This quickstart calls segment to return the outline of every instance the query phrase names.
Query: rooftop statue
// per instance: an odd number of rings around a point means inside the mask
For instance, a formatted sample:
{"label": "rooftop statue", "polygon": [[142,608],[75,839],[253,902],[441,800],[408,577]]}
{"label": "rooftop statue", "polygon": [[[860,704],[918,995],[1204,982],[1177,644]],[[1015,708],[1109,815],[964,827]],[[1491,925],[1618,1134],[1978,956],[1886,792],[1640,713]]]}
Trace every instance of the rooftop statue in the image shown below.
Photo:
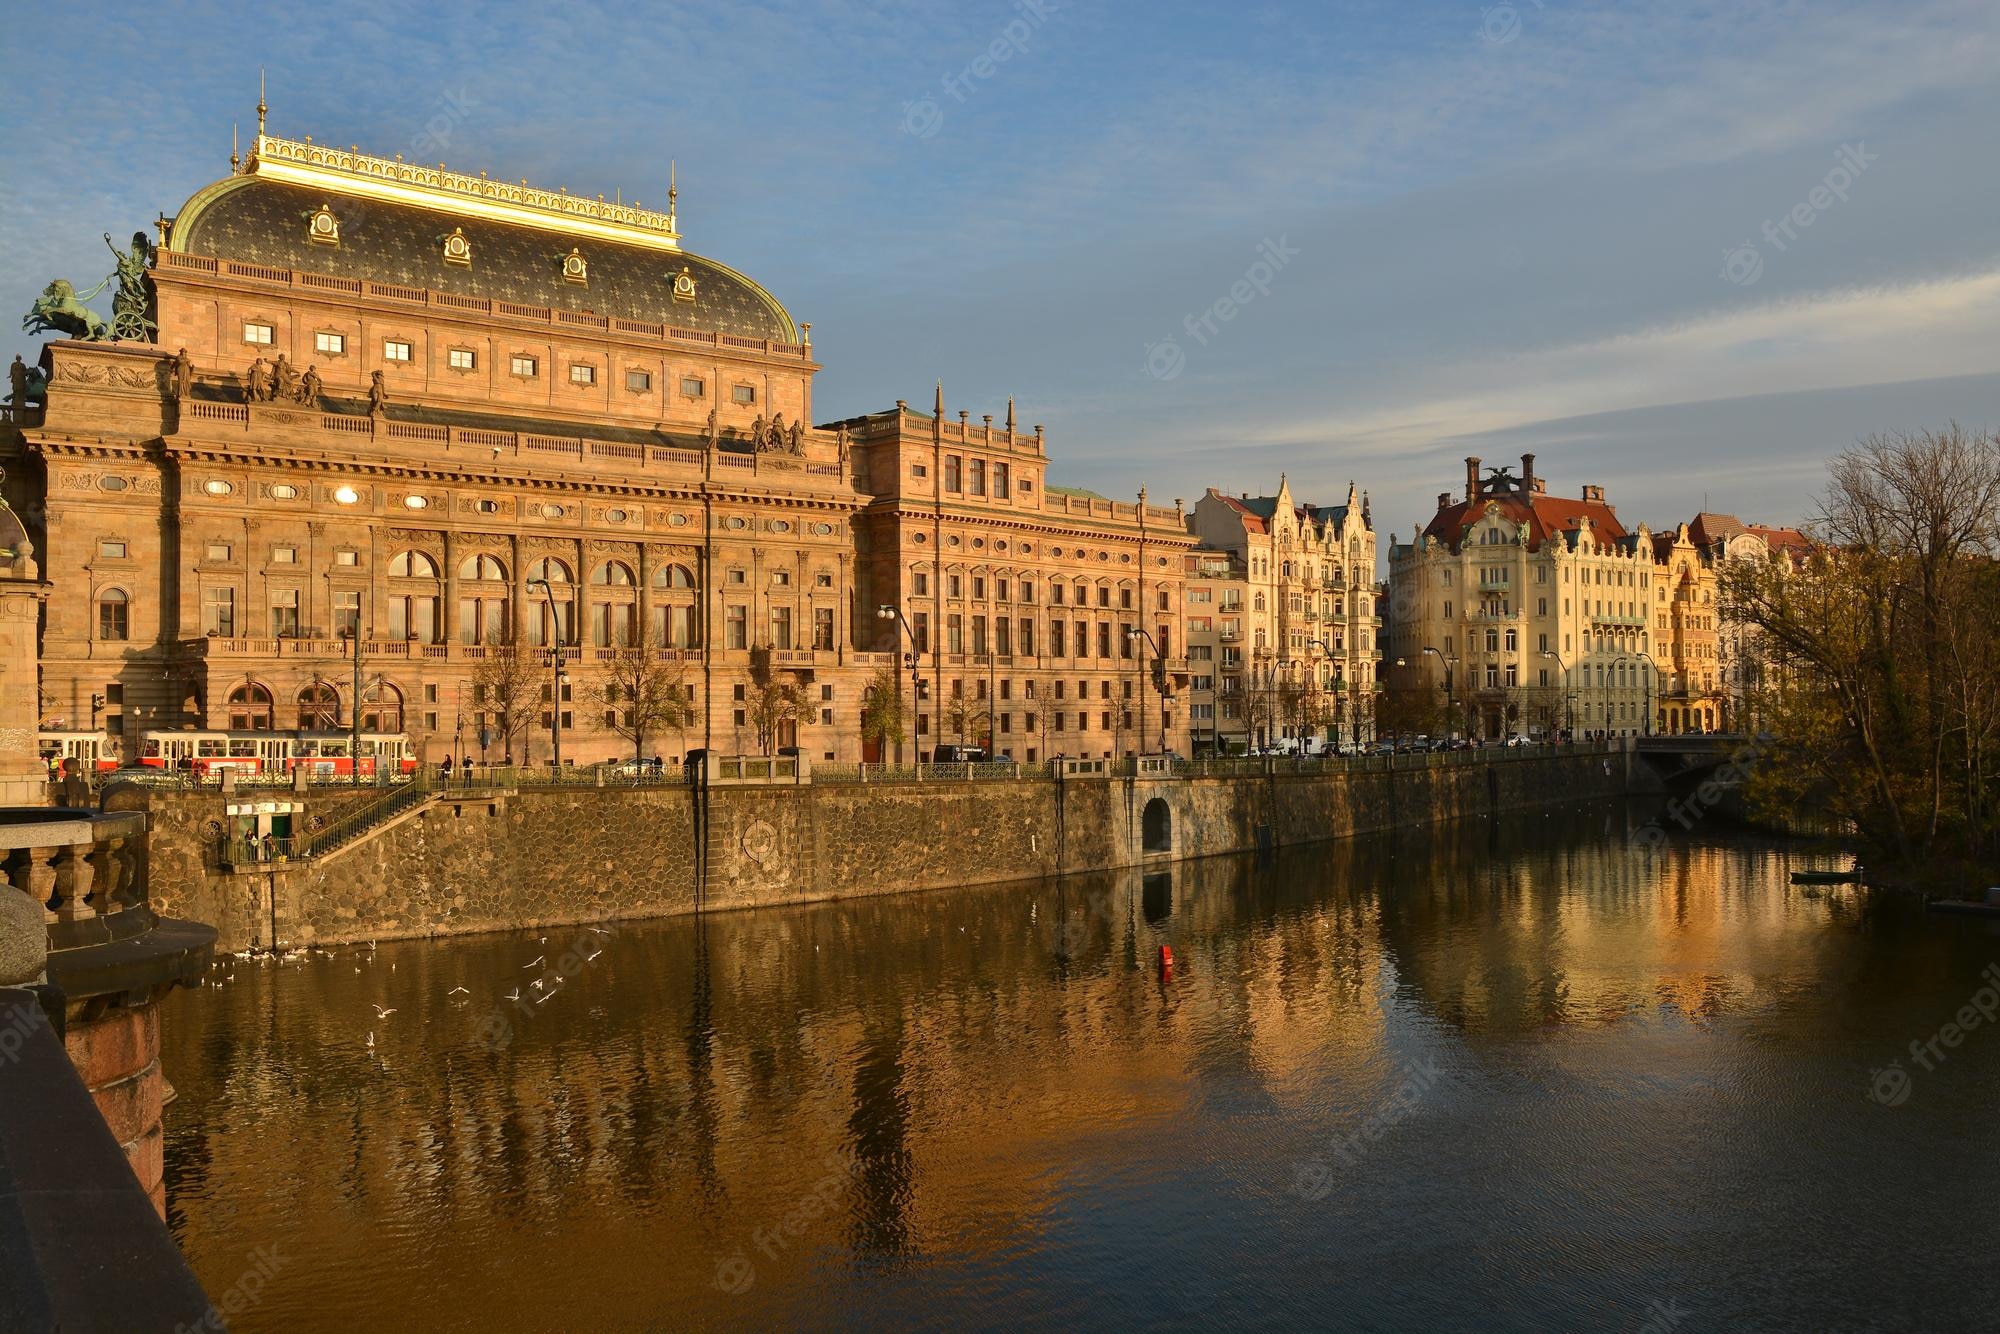
{"label": "rooftop statue", "polygon": [[113,303],[112,337],[117,340],[151,341],[158,327],[150,317],[152,298],[147,273],[153,249],[143,230],[133,234],[130,252],[120,252],[107,232],[103,237],[118,263],[115,272],[118,288]]}
{"label": "rooftop statue", "polygon": [[23,330],[32,335],[53,330],[67,337],[82,341],[102,341],[110,336],[110,327],[100,316],[83,304],[83,300],[100,292],[109,280],[81,298],[67,279],[56,279],[47,286],[23,321]]}

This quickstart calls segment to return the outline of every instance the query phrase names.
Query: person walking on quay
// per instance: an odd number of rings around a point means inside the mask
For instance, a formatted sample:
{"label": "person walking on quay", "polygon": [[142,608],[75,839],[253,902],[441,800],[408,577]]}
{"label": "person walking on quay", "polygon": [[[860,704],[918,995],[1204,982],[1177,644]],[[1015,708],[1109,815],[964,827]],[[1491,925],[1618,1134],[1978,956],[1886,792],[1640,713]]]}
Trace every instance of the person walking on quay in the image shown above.
{"label": "person walking on quay", "polygon": [[453,772],[453,757],[447,753],[440,765],[440,771],[443,782],[448,785]]}

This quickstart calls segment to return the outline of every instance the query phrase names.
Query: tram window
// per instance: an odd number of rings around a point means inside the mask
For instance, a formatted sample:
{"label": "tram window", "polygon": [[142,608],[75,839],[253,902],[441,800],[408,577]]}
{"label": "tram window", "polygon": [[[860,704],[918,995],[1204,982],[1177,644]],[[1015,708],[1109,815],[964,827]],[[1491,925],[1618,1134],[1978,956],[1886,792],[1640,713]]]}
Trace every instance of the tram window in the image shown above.
{"label": "tram window", "polygon": [[325,757],[344,757],[348,754],[346,741],[329,739],[321,743],[320,754]]}
{"label": "tram window", "polygon": [[224,740],[217,738],[204,738],[197,741],[196,756],[205,758],[222,757],[225,752]]}
{"label": "tram window", "polygon": [[159,740],[155,738],[149,738],[144,741],[143,754],[145,758],[158,758],[161,754],[161,748]]}
{"label": "tram window", "polygon": [[255,758],[257,751],[255,740],[241,739],[228,742],[228,754],[233,758]]}

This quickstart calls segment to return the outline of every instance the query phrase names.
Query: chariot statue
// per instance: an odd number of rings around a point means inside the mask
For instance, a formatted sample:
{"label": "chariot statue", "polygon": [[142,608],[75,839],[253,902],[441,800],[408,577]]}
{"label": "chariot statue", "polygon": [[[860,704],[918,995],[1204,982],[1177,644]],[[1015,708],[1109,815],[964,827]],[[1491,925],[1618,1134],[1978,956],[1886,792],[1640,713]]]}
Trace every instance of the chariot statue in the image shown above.
{"label": "chariot statue", "polygon": [[81,298],[67,279],[56,279],[47,286],[23,321],[23,330],[30,335],[53,331],[79,341],[102,341],[110,336],[110,327],[100,316],[83,304],[83,300],[95,295],[107,284],[103,283]]}

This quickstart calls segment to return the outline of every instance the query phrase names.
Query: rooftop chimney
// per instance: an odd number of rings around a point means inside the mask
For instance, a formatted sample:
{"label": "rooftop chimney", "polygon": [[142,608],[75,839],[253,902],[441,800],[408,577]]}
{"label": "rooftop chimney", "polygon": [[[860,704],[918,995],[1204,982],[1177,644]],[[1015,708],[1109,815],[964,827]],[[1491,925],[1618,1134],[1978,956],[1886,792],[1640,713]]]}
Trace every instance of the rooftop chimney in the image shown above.
{"label": "rooftop chimney", "polygon": [[1531,496],[1536,492],[1534,469],[1536,455],[1532,453],[1524,453],[1521,457],[1521,487],[1524,493]]}
{"label": "rooftop chimney", "polygon": [[1600,485],[1585,485],[1582,489],[1582,499],[1587,502],[1596,502],[1600,503],[1604,501],[1604,488]]}
{"label": "rooftop chimney", "polygon": [[1469,456],[1465,459],[1466,469],[1466,498],[1468,502],[1476,501],[1480,494],[1480,471],[1481,459],[1476,456]]}
{"label": "rooftop chimney", "polygon": [[1438,509],[1442,510],[1451,506],[1451,494],[1448,492],[1438,494]]}

